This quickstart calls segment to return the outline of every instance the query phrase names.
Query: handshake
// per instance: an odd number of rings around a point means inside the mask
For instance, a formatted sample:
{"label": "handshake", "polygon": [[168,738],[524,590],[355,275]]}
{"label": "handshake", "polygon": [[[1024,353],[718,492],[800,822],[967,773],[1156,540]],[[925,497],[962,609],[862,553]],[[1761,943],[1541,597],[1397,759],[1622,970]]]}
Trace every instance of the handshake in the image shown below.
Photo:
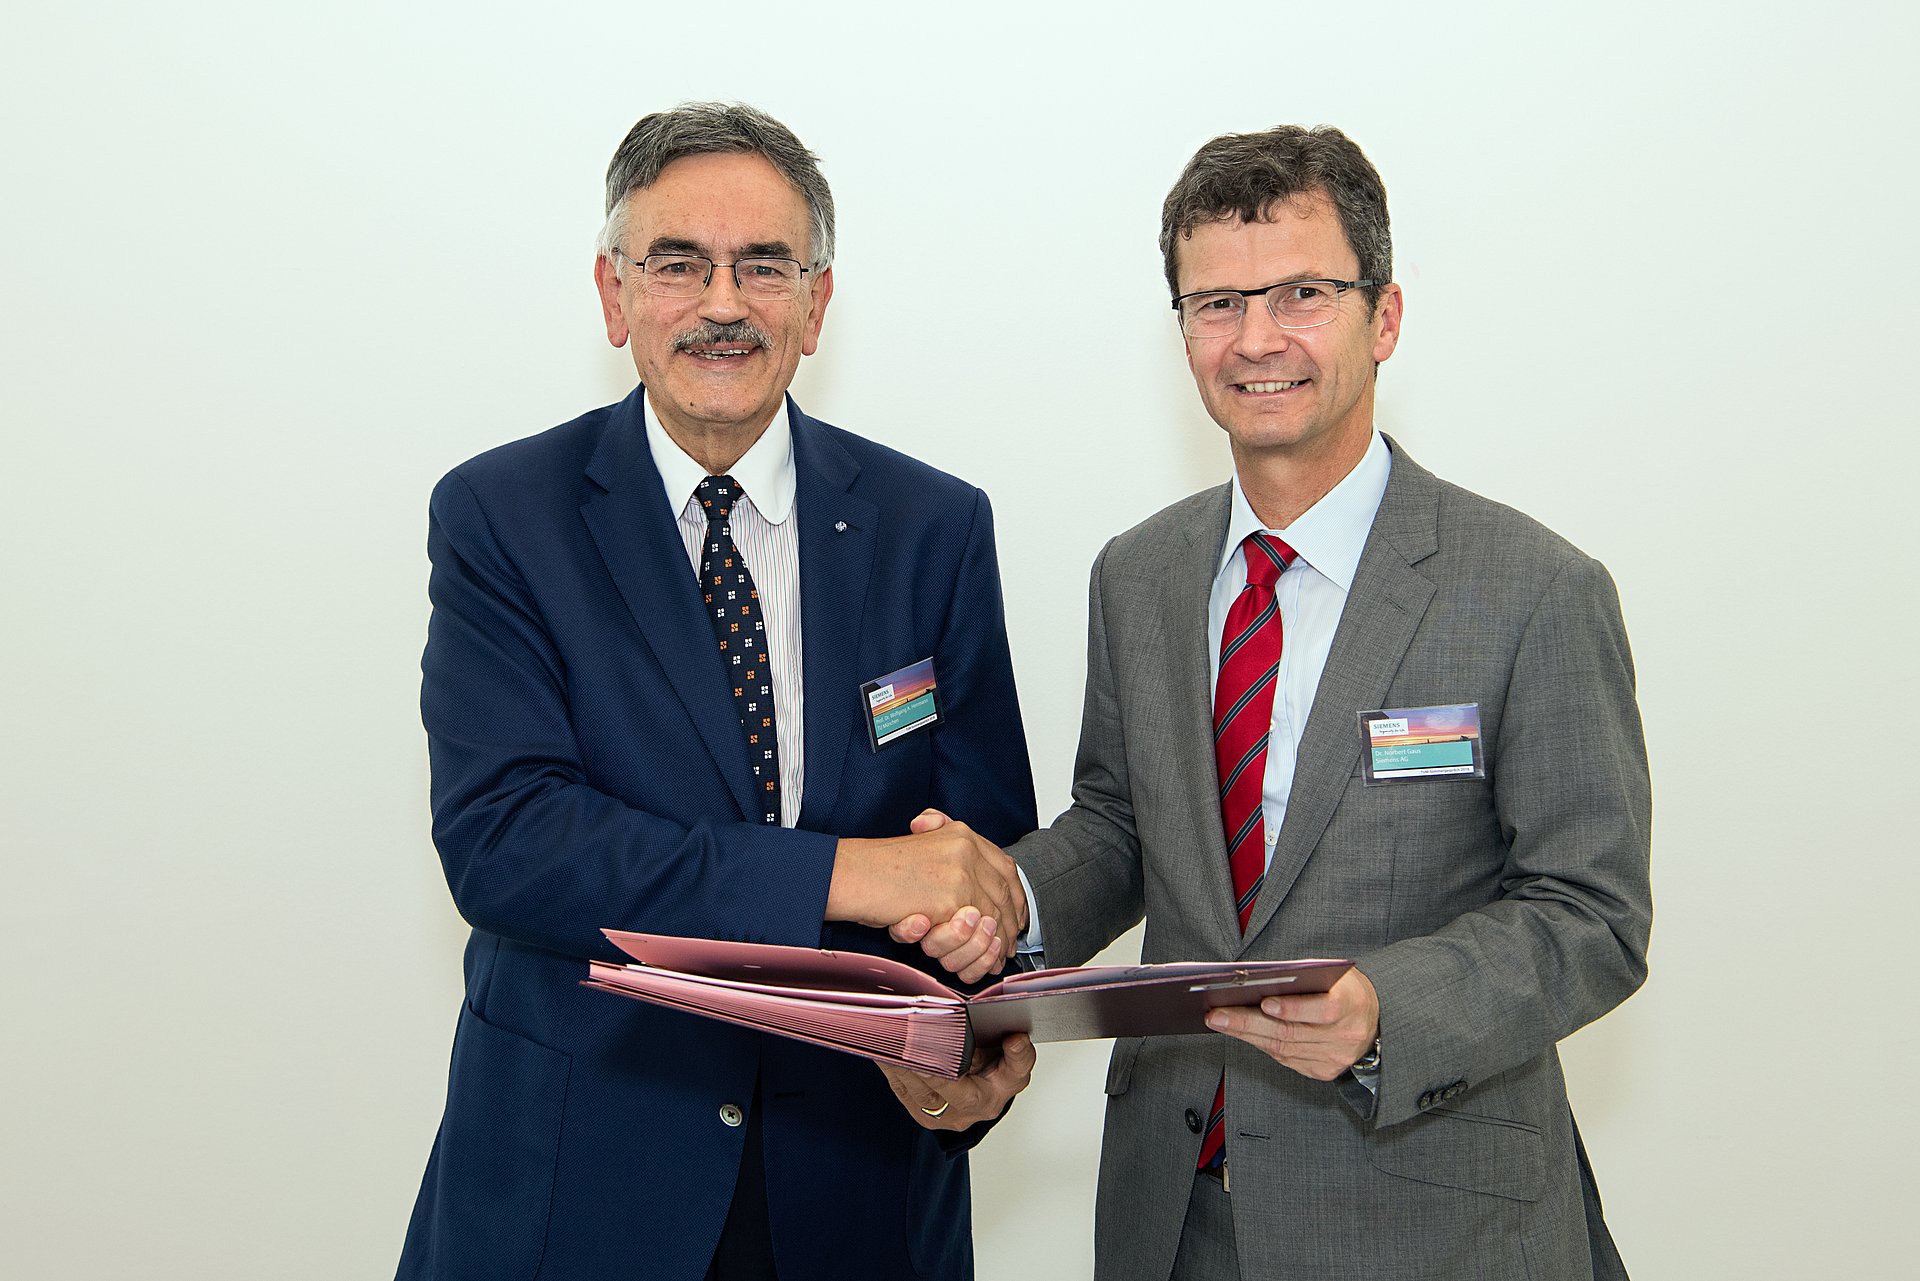
{"label": "handshake", "polygon": [[968,984],[1002,968],[1014,955],[1017,937],[1028,927],[1028,903],[1012,860],[998,847],[962,823],[930,808],[914,819],[908,835],[895,838],[843,838],[838,842],[825,915],[830,919],[888,928],[896,942],[917,943],[949,972]]}
{"label": "handshake", "polygon": [[[825,917],[889,929],[896,942],[918,943],[950,973],[969,984],[1001,968],[1014,956],[1018,937],[1028,926],[1028,903],[1013,862],[1001,849],[960,822],[929,808],[912,821],[909,835],[895,838],[843,838],[838,842]],[[1030,1038],[1016,1034],[997,1046],[978,1046],[968,1074],[958,1081],[939,1081],[896,1066],[879,1065],[891,1090],[913,1120],[927,1129],[959,1131],[1002,1114],[1011,1098],[1027,1086],[1036,1056]]]}

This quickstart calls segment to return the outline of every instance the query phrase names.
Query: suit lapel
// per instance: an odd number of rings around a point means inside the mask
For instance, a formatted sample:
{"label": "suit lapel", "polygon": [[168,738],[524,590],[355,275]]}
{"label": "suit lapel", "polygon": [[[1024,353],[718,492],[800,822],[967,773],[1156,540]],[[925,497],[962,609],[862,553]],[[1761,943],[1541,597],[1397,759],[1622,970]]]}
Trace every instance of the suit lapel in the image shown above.
{"label": "suit lapel", "polygon": [[1194,887],[1183,920],[1203,923],[1209,955],[1234,956],[1241,947],[1229,861],[1220,819],[1219,785],[1212,737],[1212,696],[1208,630],[1209,599],[1229,521],[1231,486],[1222,486],[1201,495],[1180,541],[1168,540],[1167,560],[1148,569],[1157,579],[1143,595],[1163,601],[1161,644],[1165,647],[1172,768],[1178,769],[1177,794],[1194,796],[1196,821],[1190,857],[1197,864],[1179,880]]}
{"label": "suit lapel", "polygon": [[726,779],[744,816],[758,811],[732,697],[716,654],[714,637],[664,486],[648,448],[641,405],[642,389],[638,388],[610,414],[608,427],[585,473],[602,489],[582,505],[582,514],[613,580],[659,666],[683,703],[716,767]]}
{"label": "suit lapel", "polygon": [[801,826],[810,830],[831,830],[829,819],[837,798],[850,740],[859,727],[858,683],[883,673],[859,670],[874,552],[881,531],[878,507],[849,492],[860,466],[821,424],[805,416],[789,398],[797,481],[794,518],[797,522],[805,699],[805,775]]}
{"label": "suit lapel", "polygon": [[1433,477],[1395,446],[1390,479],[1366,542],[1300,742],[1287,812],[1244,939],[1250,943],[1271,920],[1318,843],[1349,782],[1359,751],[1357,712],[1381,707],[1435,591],[1433,584],[1411,567],[1437,550],[1438,492]]}

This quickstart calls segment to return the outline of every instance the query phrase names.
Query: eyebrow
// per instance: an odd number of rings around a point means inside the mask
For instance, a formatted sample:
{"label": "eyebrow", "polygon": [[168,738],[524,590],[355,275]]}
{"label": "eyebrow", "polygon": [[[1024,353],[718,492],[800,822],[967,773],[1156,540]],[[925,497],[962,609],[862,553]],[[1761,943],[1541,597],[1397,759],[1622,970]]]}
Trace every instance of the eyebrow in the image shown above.
{"label": "eyebrow", "polygon": [[648,244],[647,254],[661,253],[697,256],[706,256],[707,252],[705,246],[687,239],[672,237],[658,237]]}
{"label": "eyebrow", "polygon": [[[1254,292],[1260,292],[1288,285],[1317,281],[1340,282],[1343,278],[1336,275],[1308,273],[1301,273],[1287,276],[1266,286],[1256,287]],[[1209,293],[1243,293],[1247,291],[1225,286],[1217,286],[1210,288],[1190,291],[1181,297]]]}
{"label": "eyebrow", "polygon": [[739,250],[740,257],[780,257],[797,259],[797,255],[786,241],[775,240],[749,243]]}
{"label": "eyebrow", "polygon": [[[707,246],[687,239],[675,237],[658,237],[650,243],[647,250],[648,254],[660,253],[707,257],[711,260],[714,254]],[[790,245],[784,240],[751,242],[738,250],[737,257],[770,257],[797,258]]]}

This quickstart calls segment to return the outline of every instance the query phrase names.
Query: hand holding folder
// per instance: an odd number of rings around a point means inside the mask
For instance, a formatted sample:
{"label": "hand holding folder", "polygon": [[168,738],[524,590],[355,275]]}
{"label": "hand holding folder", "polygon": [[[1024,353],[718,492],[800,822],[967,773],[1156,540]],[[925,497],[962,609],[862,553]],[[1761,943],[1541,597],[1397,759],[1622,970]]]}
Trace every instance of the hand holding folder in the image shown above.
{"label": "hand holding folder", "polygon": [[1348,960],[1192,962],[1058,969],[1016,974],[970,997],[903,963],[860,953],[640,934],[608,929],[604,935],[638,963],[623,965],[592,961],[587,986],[831,1048],[949,1080],[959,1079],[971,1061],[974,1042],[995,1043],[1015,1032],[1027,1033],[1034,1042],[1204,1033],[1206,1011],[1223,1006],[1253,1006],[1266,996],[1324,991],[1352,966]]}

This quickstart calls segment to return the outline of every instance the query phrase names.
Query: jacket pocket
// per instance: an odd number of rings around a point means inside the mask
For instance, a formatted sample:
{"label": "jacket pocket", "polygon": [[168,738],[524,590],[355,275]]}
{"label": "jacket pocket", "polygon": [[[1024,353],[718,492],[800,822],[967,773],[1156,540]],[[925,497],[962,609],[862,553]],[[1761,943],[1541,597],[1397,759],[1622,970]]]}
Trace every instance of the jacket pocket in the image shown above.
{"label": "jacket pocket", "polygon": [[572,1058],[484,1020],[468,1005],[461,1013],[454,1052],[448,1103],[433,1157],[432,1253],[442,1274],[532,1279],[537,1273],[544,1254],[555,1181],[560,1136]]}
{"label": "jacket pocket", "polygon": [[1423,1183],[1466,1190],[1524,1202],[1537,1201],[1545,1180],[1544,1140],[1538,1128],[1523,1123],[1455,1109],[1436,1108],[1417,1119],[1372,1132],[1368,1144],[1369,1159],[1376,1169],[1391,1175]]}

